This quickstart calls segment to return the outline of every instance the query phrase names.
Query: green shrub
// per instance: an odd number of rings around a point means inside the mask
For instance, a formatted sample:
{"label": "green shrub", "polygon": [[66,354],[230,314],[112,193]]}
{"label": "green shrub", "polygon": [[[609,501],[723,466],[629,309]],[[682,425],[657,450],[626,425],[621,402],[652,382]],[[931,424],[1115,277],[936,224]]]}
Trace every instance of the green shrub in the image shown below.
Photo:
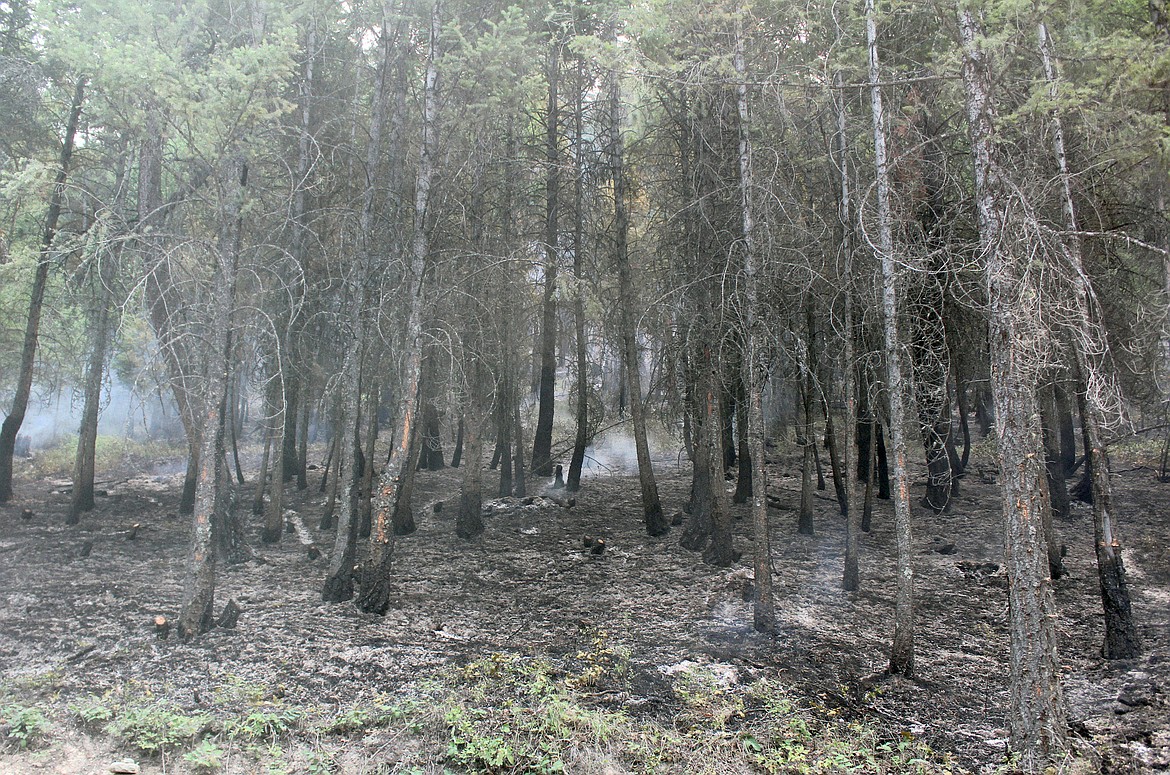
{"label": "green shrub", "polygon": [[224,752],[218,745],[209,738],[205,738],[190,751],[184,754],[183,758],[197,773],[213,773],[222,769]]}
{"label": "green shrub", "polygon": [[37,708],[18,705],[11,705],[0,709],[0,726],[7,727],[7,740],[23,750],[35,745],[47,732],[50,726],[47,717]]}

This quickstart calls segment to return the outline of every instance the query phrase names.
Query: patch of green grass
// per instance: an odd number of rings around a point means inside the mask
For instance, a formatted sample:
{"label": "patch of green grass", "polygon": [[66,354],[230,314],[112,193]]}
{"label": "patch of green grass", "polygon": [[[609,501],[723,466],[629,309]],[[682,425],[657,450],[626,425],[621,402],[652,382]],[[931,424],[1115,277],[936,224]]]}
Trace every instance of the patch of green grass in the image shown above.
{"label": "patch of green grass", "polygon": [[371,701],[354,704],[343,710],[336,716],[324,719],[317,725],[317,730],[322,734],[329,735],[352,736],[367,730],[386,727],[394,723],[406,722],[418,711],[417,706],[414,702],[392,703],[385,698],[379,697]]}

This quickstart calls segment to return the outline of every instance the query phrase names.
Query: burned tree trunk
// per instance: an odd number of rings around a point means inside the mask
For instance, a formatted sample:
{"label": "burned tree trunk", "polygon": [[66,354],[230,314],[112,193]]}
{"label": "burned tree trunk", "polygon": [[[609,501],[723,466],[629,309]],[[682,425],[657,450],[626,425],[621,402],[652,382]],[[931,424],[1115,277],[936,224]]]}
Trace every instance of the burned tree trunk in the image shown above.
{"label": "burned tree trunk", "polygon": [[423,96],[422,146],[415,183],[413,232],[406,283],[408,310],[404,331],[402,375],[400,386],[401,405],[394,437],[396,444],[380,480],[374,502],[374,518],[368,556],[362,568],[360,593],[355,602],[359,609],[368,613],[385,614],[390,601],[394,533],[406,522],[394,523],[404,509],[409,511],[408,490],[412,472],[411,446],[417,412],[422,350],[421,340],[425,289],[424,282],[426,264],[430,247],[427,219],[437,146],[437,66],[440,31],[439,5],[436,1],[430,8],[430,30]]}
{"label": "burned tree trunk", "polygon": [[[1086,474],[1091,480],[1094,532],[1099,583],[1105,619],[1105,638],[1101,653],[1108,659],[1129,659],[1140,655],[1140,644],[1132,613],[1120,543],[1114,527],[1116,515],[1113,509],[1109,460],[1102,433],[1105,414],[1098,396],[1103,387],[1097,386],[1101,372],[1092,361],[1092,351],[1104,353],[1109,350],[1102,332],[1095,348],[1086,347],[1081,337],[1074,338],[1073,349],[1076,368],[1078,409],[1081,416],[1086,452]],[[1065,225],[1070,236],[1063,242],[1075,292],[1075,320],[1081,335],[1094,342],[1093,332],[1100,329],[1094,310],[1095,298],[1084,268],[1078,226],[1065,147],[1062,120],[1057,113],[1052,114],[1053,143],[1062,185]],[[1055,103],[1058,97],[1056,62],[1051,54],[1046,26],[1042,20],[1038,26],[1038,40],[1050,96]]]}
{"label": "burned tree trunk", "polygon": [[544,248],[542,313],[539,343],[539,372],[538,417],[533,437],[532,475],[542,477],[551,476],[553,471],[551,452],[555,402],[557,318],[556,299],[556,286],[559,266],[559,232],[558,227],[560,176],[561,163],[559,145],[559,99],[560,49],[562,42],[555,37],[549,43],[547,71],[548,87],[545,146],[546,180],[546,202]]}
{"label": "burned tree trunk", "polygon": [[751,471],[754,574],[753,626],[757,631],[770,633],[776,629],[772,577],[770,530],[767,512],[767,482],[765,465],[762,396],[766,368],[762,342],[766,333],[760,292],[762,263],[755,246],[755,226],[752,194],[753,184],[752,152],[746,66],[744,59],[742,24],[741,18],[737,16],[733,63],[737,74],[738,148],[746,294],[746,309],[744,323],[747,345],[742,364],[745,370],[742,376],[748,407],[746,428],[741,424],[739,430],[741,436],[748,435],[748,458],[740,457],[741,476],[745,467]]}
{"label": "burned tree trunk", "polygon": [[1028,256],[1017,255],[1007,234],[1009,214],[1004,200],[1007,183],[995,140],[991,66],[973,10],[961,3],[957,13],[963,53],[962,75],[971,140],[980,241],[988,295],[991,356],[991,382],[998,433],[1010,623],[1011,662],[1011,711],[1009,716],[1013,748],[1021,754],[1021,769],[1035,772],[1064,754],[1067,729],[1057,653],[1054,603],[1047,565],[1042,519],[1049,506],[1045,498],[1042,440],[1036,396],[1037,370],[1042,366],[1028,355],[1042,350],[1043,325],[1037,320],[1031,283],[1023,277]]}
{"label": "burned tree trunk", "polygon": [[635,290],[628,252],[628,221],[625,196],[626,175],[621,123],[622,114],[617,73],[611,73],[609,79],[610,101],[609,112],[610,168],[613,184],[614,210],[614,258],[619,274],[621,333],[623,362],[630,394],[630,410],[637,456],[645,526],[648,535],[659,536],[669,531],[670,525],[663,512],[660,502],[647,439],[645,409],[643,403],[637,331]]}
{"label": "burned tree trunk", "polygon": [[210,295],[209,324],[215,335],[211,340],[207,363],[207,382],[204,397],[202,440],[191,545],[185,577],[182,604],[177,626],[179,636],[186,640],[205,632],[214,625],[213,610],[216,579],[216,552],[214,526],[222,520],[225,500],[221,489],[225,484],[224,418],[230,378],[231,324],[238,267],[241,218],[248,168],[241,154],[237,152],[225,161],[220,177],[221,200],[220,227],[216,251],[217,264]]}

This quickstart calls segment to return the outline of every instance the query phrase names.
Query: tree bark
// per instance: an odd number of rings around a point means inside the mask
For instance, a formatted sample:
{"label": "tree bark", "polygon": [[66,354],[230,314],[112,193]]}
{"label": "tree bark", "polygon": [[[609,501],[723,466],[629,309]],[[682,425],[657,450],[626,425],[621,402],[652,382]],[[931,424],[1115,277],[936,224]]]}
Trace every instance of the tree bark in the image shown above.
{"label": "tree bark", "polygon": [[[120,246],[111,250],[99,249],[97,256],[98,266],[91,279],[91,305],[87,317],[89,325],[89,353],[84,381],[84,400],[74,467],[71,500],[66,519],[68,525],[78,524],[81,513],[94,509],[95,458],[101,395],[111,331],[112,288],[117,272]],[[117,190],[123,191],[124,166],[119,172]],[[118,202],[114,210],[120,210],[122,202]]]}
{"label": "tree bark", "polygon": [[767,478],[765,464],[762,398],[765,367],[762,343],[766,333],[760,296],[762,262],[755,246],[755,224],[753,202],[753,179],[751,129],[742,28],[743,9],[737,9],[735,50],[733,60],[737,77],[738,151],[746,300],[744,326],[748,348],[741,362],[745,370],[743,377],[748,404],[747,428],[740,427],[740,435],[748,434],[748,459],[740,458],[741,471],[745,466],[751,470],[752,484],[751,508],[753,532],[754,574],[753,626],[757,631],[771,633],[776,628],[773,588],[769,522],[767,512]]}
{"label": "tree bark", "polygon": [[[1077,396],[1086,450],[1086,473],[1091,476],[1093,520],[1099,583],[1105,618],[1105,638],[1101,653],[1108,659],[1129,659],[1140,655],[1140,644],[1132,613],[1120,543],[1114,527],[1116,515],[1113,509],[1108,455],[1102,436],[1105,415],[1095,383],[1100,374],[1081,338],[1074,338],[1073,347],[1078,385]],[[1092,332],[1101,329],[1093,313],[1094,296],[1084,266],[1078,224],[1065,148],[1063,126],[1059,114],[1054,112],[1051,117],[1054,154],[1057,160],[1062,188],[1065,225],[1070,235],[1063,243],[1073,280],[1077,329],[1092,341]],[[1051,54],[1046,25],[1041,21],[1038,26],[1038,40],[1050,96],[1055,102],[1058,95],[1057,64]],[[1101,341],[1095,349],[1099,352],[1108,352],[1107,342]]]}
{"label": "tree bark", "polygon": [[531,471],[534,476],[547,477],[553,474],[551,451],[555,401],[557,319],[556,292],[559,258],[559,231],[558,227],[560,176],[559,123],[559,107],[560,41],[554,36],[549,45],[547,70],[548,90],[545,149],[546,173],[546,201],[544,247],[545,254],[539,360],[538,418],[534,433]]}
{"label": "tree bark", "polygon": [[220,223],[216,251],[217,264],[210,295],[209,323],[213,332],[207,362],[207,384],[204,393],[203,427],[199,435],[202,445],[199,456],[198,483],[194,508],[192,541],[185,575],[182,602],[177,627],[180,638],[189,639],[212,628],[216,570],[215,526],[227,523],[223,513],[225,502],[221,489],[225,484],[224,416],[229,386],[232,335],[231,326],[240,245],[241,215],[247,180],[248,167],[240,152],[234,152],[224,162],[220,177],[221,199]]}
{"label": "tree bark", "polygon": [[[835,89],[833,95],[836,123],[835,149],[839,183],[838,215],[841,233],[840,249],[843,261],[841,283],[843,290],[843,325],[842,346],[844,421],[843,458],[841,472],[843,498],[841,506],[846,517],[845,555],[842,586],[845,591],[858,591],[861,585],[860,562],[860,541],[862,514],[855,497],[854,472],[856,465],[856,367],[854,363],[853,256],[853,205],[847,152],[848,125],[842,89],[843,79],[839,70],[834,75]],[[866,480],[871,478],[867,467]]]}
{"label": "tree bark", "polygon": [[585,319],[584,236],[584,155],[585,151],[583,94],[585,89],[584,76],[585,58],[579,58],[577,69],[577,81],[575,85],[573,166],[574,180],[574,220],[572,240],[574,289],[573,303],[576,367],[576,430],[573,449],[566,481],[566,490],[571,493],[579,490],[588,437],[590,380],[589,376]]}

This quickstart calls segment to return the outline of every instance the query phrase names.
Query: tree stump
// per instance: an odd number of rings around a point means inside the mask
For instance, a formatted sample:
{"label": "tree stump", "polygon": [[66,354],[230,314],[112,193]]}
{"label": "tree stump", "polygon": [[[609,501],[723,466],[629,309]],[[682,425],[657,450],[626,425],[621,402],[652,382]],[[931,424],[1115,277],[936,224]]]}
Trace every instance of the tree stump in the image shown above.
{"label": "tree stump", "polygon": [[236,627],[239,617],[243,610],[235,600],[231,599],[225,606],[221,614],[216,623],[219,628],[226,629],[233,629]]}

